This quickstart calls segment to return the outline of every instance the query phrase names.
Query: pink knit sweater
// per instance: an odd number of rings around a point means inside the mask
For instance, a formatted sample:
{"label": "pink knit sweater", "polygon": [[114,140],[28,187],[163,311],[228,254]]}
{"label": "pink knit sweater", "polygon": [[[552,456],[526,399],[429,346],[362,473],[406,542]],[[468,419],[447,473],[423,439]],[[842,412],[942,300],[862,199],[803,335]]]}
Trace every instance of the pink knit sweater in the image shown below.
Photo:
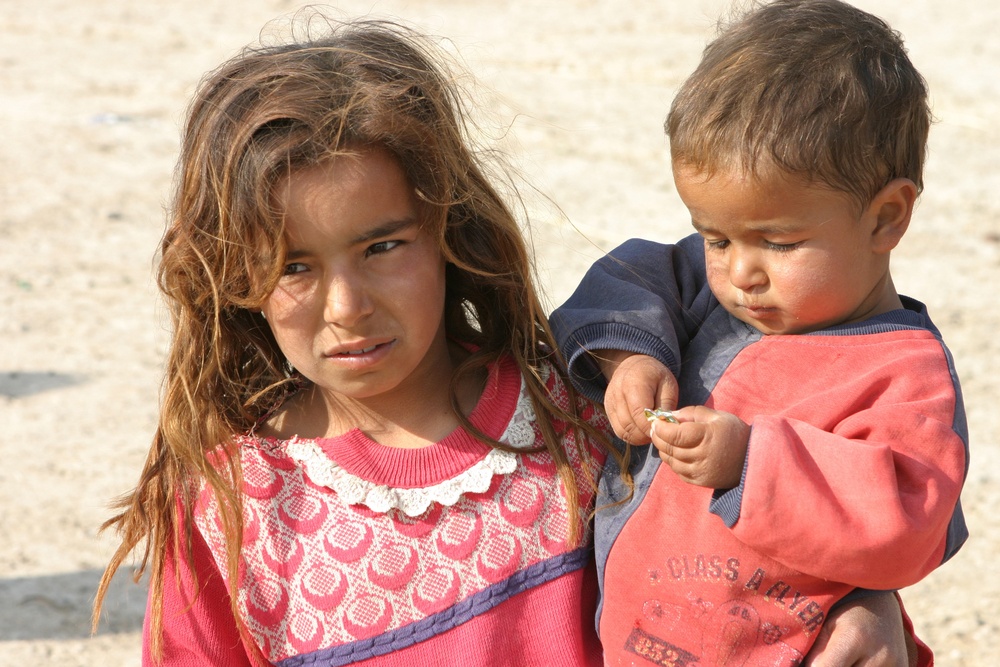
{"label": "pink knit sweater", "polygon": [[[183,559],[169,558],[165,588],[165,665],[249,665],[255,652],[283,667],[302,665],[600,665],[601,654],[593,626],[595,599],[589,537],[581,547],[568,544],[569,515],[554,461],[546,452],[528,452],[542,443],[533,411],[515,364],[506,359],[491,369],[486,389],[470,419],[477,428],[520,451],[514,454],[490,448],[461,428],[431,447],[413,450],[384,447],[356,430],[328,440],[241,438],[245,531],[238,586],[225,580],[225,553],[216,500],[206,487],[198,500],[193,548],[201,593],[191,604],[192,574]],[[580,487],[579,511],[584,519],[594,499],[570,433],[565,436],[566,450]],[[245,646],[228,604],[234,588],[244,630],[256,647]],[[566,403],[565,390],[550,369],[547,385],[557,400]],[[182,587],[172,585],[178,570]]]}

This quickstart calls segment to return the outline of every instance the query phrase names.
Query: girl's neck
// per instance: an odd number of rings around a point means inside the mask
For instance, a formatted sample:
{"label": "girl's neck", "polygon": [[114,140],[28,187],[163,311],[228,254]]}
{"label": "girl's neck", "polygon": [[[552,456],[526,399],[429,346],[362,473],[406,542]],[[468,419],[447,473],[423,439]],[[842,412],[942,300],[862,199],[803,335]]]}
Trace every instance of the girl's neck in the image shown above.
{"label": "girl's neck", "polygon": [[[336,437],[357,429],[373,440],[386,446],[404,448],[417,448],[429,446],[443,439],[461,424],[451,404],[450,381],[454,368],[470,353],[457,344],[449,343],[448,362],[432,366],[429,376],[411,379],[420,390],[385,398],[353,399],[312,384],[289,399],[262,433],[285,439],[294,436],[311,438]],[[483,368],[480,372],[464,375],[457,388],[458,408],[467,417],[477,405],[488,374]]]}

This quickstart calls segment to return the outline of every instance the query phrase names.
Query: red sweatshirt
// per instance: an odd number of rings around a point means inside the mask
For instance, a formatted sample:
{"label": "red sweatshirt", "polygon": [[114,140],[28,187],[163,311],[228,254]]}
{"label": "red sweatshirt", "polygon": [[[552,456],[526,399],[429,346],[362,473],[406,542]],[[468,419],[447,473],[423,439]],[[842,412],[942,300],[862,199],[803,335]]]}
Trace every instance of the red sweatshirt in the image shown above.
{"label": "red sweatshirt", "polygon": [[[694,237],[672,246],[632,240],[593,267],[576,293],[551,318],[574,378],[588,396],[599,400],[605,387],[583,350],[615,349],[646,353],[661,359],[678,377],[681,406],[701,404],[735,414],[752,426],[742,482],[734,489],[714,490],[687,484],[661,463],[654,447],[640,448],[632,463],[636,491],[627,502],[597,511],[595,527],[598,573],[602,583],[599,630],[608,664],[709,665],[797,665],[805,657],[832,606],[856,589],[897,589],[917,582],[956,552],[967,536],[959,499],[967,468],[967,426],[958,383],[950,355],[921,303],[903,297],[905,308],[864,321],[804,335],[766,336],[727,313],[712,296],[705,281],[702,239]],[[628,498],[616,470],[605,469],[598,507]]]}

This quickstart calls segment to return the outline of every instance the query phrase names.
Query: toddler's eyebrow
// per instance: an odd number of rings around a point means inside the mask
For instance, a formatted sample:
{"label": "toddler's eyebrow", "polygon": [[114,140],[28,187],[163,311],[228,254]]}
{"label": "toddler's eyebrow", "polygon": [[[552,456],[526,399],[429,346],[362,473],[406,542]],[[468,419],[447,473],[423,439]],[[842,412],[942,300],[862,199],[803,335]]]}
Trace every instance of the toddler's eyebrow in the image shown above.
{"label": "toddler's eyebrow", "polygon": [[[749,222],[744,224],[744,230],[753,232],[762,236],[775,236],[787,234],[792,234],[801,231],[801,227],[793,224],[789,225],[759,224]],[[692,219],[692,225],[698,233],[711,233],[718,231],[709,225],[702,224],[698,221]]]}
{"label": "toddler's eyebrow", "polygon": [[798,227],[791,225],[784,226],[764,225],[757,226],[753,225],[749,225],[750,229],[764,236],[771,236],[795,233],[800,230]]}

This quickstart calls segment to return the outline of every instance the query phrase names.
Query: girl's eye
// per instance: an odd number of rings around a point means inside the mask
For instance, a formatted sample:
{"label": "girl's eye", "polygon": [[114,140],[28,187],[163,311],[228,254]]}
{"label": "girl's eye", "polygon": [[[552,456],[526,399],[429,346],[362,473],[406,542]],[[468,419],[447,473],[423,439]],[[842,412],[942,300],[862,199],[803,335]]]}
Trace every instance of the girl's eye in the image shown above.
{"label": "girl's eye", "polygon": [[290,263],[286,265],[284,271],[284,275],[291,275],[303,272],[307,270],[307,268],[304,264],[295,262],[296,263]]}
{"label": "girl's eye", "polygon": [[403,241],[393,240],[386,241],[382,241],[369,246],[366,250],[366,256],[368,256],[385,253],[400,245]]}

